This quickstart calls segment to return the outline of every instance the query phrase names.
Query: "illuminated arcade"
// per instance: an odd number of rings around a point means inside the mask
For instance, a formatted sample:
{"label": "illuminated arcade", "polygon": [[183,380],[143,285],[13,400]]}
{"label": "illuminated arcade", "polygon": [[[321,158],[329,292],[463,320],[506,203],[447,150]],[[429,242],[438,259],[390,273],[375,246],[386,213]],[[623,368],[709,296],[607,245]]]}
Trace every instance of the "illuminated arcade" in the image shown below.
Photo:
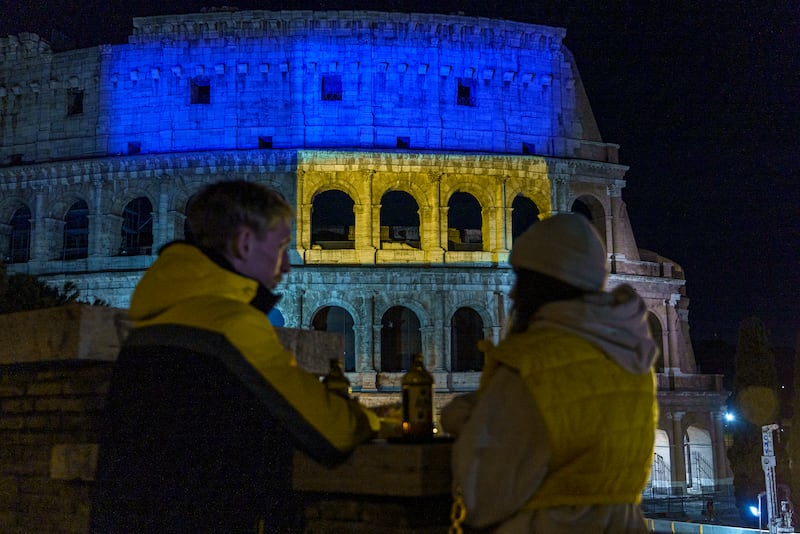
{"label": "illuminated arcade", "polygon": [[575,60],[563,43],[565,29],[459,16],[366,12],[226,11],[134,19],[129,43],[55,53],[37,34],[0,38],[0,251],[10,273],[32,273],[58,285],[73,280],[87,299],[99,298],[124,309],[134,286],[163,244],[186,235],[185,208],[193,193],[208,182],[232,178],[258,181],[279,191],[296,206],[292,264],[273,323],[336,332],[345,338],[344,365],[354,389],[366,403],[382,403],[399,395],[399,381],[413,353],[421,351],[436,381],[436,405],[477,386],[482,359],[475,342],[500,339],[510,303],[507,296],[514,276],[506,261],[515,237],[536,220],[558,212],[577,211],[587,216],[605,238],[609,254],[610,284],[631,283],[648,303],[651,329],[661,349],[658,371],[661,418],[650,495],[697,493],[731,484],[723,436],[724,392],[720,375],[698,375],[689,336],[688,301],[682,267],[654,252],[638,249],[622,197],[627,167],[618,162],[618,146],[601,139]]}

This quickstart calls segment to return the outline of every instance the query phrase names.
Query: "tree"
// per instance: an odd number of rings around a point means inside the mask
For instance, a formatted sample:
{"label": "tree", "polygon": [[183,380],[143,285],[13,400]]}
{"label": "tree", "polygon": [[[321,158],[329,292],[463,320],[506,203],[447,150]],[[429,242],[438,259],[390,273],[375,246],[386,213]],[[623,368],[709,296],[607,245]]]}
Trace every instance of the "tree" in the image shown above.
{"label": "tree", "polygon": [[[740,323],[735,361],[735,374],[730,405],[741,416],[733,434],[733,443],[728,452],[728,457],[734,477],[734,490],[737,507],[742,515],[749,505],[757,503],[758,495],[766,487],[761,458],[763,451],[761,426],[779,421],[778,383],[774,356],[769,344],[767,332],[761,320],[753,316]],[[788,462],[784,447],[776,435],[775,450],[778,463],[777,480],[787,482]]]}
{"label": "tree", "polygon": [[0,264],[0,314],[10,313],[59,306],[78,301],[79,292],[75,284],[70,281],[65,282],[61,289],[50,285],[34,276],[25,274],[15,274],[8,276],[4,265]]}

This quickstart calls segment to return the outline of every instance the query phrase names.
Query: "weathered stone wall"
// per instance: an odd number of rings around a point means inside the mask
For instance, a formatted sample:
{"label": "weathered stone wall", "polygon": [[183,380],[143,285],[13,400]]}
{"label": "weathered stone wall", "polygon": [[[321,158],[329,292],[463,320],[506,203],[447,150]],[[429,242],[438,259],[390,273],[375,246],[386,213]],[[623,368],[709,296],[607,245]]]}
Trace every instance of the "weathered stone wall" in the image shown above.
{"label": "weathered stone wall", "polygon": [[91,491],[97,452],[97,433],[113,366],[111,362],[76,361],[0,364],[0,484],[0,524],[5,534],[24,534],[39,532],[85,533],[88,525]]}

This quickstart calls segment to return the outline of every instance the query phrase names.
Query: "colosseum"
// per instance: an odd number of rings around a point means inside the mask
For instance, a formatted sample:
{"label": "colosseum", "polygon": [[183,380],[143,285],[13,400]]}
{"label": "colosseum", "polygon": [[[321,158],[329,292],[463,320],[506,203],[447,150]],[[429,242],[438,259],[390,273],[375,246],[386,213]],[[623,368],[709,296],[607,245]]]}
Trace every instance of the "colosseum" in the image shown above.
{"label": "colosseum", "polygon": [[662,350],[657,366],[661,413],[653,475],[646,491],[654,496],[717,491],[731,484],[721,419],[726,398],[720,375],[698,375],[691,345],[684,273],[677,263],[638,247],[622,196],[627,168],[618,162],[618,146],[601,138],[573,56],[564,44],[565,29],[509,21],[457,16],[368,12],[225,11],[134,19],[128,43],[54,52],[46,41],[31,33],[0,38],[0,254],[9,273],[32,273],[53,284],[76,282],[84,299],[100,298],[117,307],[127,307],[134,285],[165,243],[186,236],[185,209],[194,192],[210,181],[248,179],[276,189],[296,206],[290,273],[283,284],[283,298],[271,318],[276,325],[336,332],[345,338],[343,360],[355,390],[367,402],[382,402],[398,393],[399,380],[413,353],[421,351],[435,379],[437,404],[477,386],[482,360],[474,345],[478,339],[500,340],[508,310],[512,273],[506,261],[514,240],[527,226],[554,213],[576,211],[588,217],[606,240],[611,286],[631,283],[647,302],[651,329]]}

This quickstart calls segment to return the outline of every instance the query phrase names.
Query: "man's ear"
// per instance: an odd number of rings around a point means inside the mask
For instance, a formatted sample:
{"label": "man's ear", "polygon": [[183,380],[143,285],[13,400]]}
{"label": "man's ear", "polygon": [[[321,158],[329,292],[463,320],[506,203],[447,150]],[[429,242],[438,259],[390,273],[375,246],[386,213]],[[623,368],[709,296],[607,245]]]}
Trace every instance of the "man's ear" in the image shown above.
{"label": "man's ear", "polygon": [[254,234],[252,230],[245,226],[240,226],[237,231],[231,245],[231,253],[234,258],[241,259],[246,259],[252,249],[252,241]]}

